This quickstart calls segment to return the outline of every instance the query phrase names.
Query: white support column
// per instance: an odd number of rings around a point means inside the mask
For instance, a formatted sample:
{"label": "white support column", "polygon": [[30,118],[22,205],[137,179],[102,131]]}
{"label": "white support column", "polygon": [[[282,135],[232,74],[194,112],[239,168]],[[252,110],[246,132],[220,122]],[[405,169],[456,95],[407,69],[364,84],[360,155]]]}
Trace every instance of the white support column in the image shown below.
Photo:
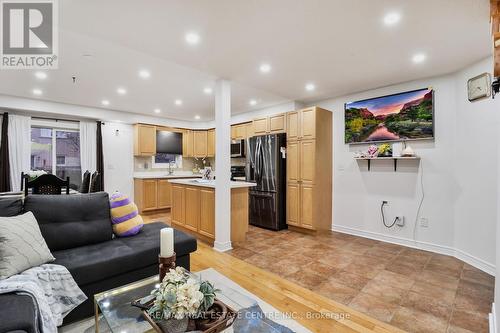
{"label": "white support column", "polygon": [[221,252],[227,251],[231,249],[231,206],[230,169],[230,128],[231,106],[231,85],[229,81],[220,79],[216,82],[215,97],[216,146],[215,163],[216,170],[215,207],[215,236],[214,249]]}

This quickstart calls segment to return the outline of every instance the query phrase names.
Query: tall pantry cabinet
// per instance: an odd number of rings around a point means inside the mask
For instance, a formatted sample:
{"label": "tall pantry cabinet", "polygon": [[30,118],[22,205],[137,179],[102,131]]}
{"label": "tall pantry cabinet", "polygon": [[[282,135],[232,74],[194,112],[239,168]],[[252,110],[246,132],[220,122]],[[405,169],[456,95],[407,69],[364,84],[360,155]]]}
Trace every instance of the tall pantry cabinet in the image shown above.
{"label": "tall pantry cabinet", "polygon": [[316,107],[311,107],[287,113],[287,224],[292,227],[313,230],[331,230],[332,222],[332,139],[332,112]]}

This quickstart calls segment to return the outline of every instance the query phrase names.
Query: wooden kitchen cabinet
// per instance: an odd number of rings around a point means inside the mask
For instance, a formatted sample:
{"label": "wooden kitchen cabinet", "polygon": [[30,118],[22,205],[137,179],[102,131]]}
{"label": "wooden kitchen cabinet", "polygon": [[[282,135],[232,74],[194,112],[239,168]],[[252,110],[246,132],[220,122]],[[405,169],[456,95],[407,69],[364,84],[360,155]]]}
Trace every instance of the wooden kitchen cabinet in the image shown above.
{"label": "wooden kitchen cabinet", "polygon": [[170,208],[171,206],[171,183],[169,183],[168,179],[158,179],[157,182],[157,208],[159,209],[163,209]]}
{"label": "wooden kitchen cabinet", "polygon": [[172,202],[171,219],[172,223],[183,225],[185,224],[185,190],[184,186],[180,186],[173,183],[171,187],[172,189]]}
{"label": "wooden kitchen cabinet", "polygon": [[255,135],[254,132],[253,122],[247,122],[245,128],[246,126],[246,137],[249,138]]}
{"label": "wooden kitchen cabinet", "polygon": [[198,232],[206,237],[215,238],[215,190],[208,188],[200,188],[200,213],[199,228]]}
{"label": "wooden kitchen cabinet", "polygon": [[197,130],[192,132],[194,132],[194,141],[193,156],[196,157],[206,157],[208,154],[208,131],[204,130]]}
{"label": "wooden kitchen cabinet", "polygon": [[287,222],[291,227],[313,230],[331,230],[332,218],[332,112],[315,107],[289,112],[287,116]]}
{"label": "wooden kitchen cabinet", "polygon": [[279,115],[274,115],[269,117],[269,132],[272,133],[281,133],[286,131],[286,114],[277,114]]}
{"label": "wooden kitchen cabinet", "polygon": [[194,231],[198,231],[198,225],[200,221],[200,192],[199,188],[193,187],[185,187],[185,191],[184,195],[185,201],[185,217],[184,215],[185,221],[184,226],[188,229]]}
{"label": "wooden kitchen cabinet", "polygon": [[269,131],[269,118],[267,117],[262,117],[264,118],[259,118],[253,119],[253,126],[254,134],[257,135],[263,135],[268,133]]}
{"label": "wooden kitchen cabinet", "polygon": [[215,155],[215,129],[209,129],[207,135],[207,156],[210,157],[214,157]]}
{"label": "wooden kitchen cabinet", "polygon": [[156,179],[134,179],[134,198],[137,205],[140,213],[147,211],[153,210],[157,209],[157,183]]}
{"label": "wooden kitchen cabinet", "polygon": [[143,124],[135,124],[134,127],[134,156],[152,156],[156,154],[156,126]]}
{"label": "wooden kitchen cabinet", "polygon": [[183,134],[183,142],[182,140],[183,147],[183,157],[193,157],[194,155],[194,136],[193,131],[189,130],[185,130]]}
{"label": "wooden kitchen cabinet", "polygon": [[245,123],[241,123],[243,124],[239,124],[233,125],[231,127],[231,139],[234,140],[243,140],[247,138],[247,133],[246,128],[247,130],[247,124]]}

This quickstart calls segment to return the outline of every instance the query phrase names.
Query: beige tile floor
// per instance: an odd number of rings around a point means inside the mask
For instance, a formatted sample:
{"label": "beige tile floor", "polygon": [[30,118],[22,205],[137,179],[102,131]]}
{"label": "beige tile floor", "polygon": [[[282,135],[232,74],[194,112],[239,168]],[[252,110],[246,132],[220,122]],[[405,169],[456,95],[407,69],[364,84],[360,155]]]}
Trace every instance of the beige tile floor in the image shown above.
{"label": "beige tile floor", "polygon": [[[402,246],[334,232],[326,232],[313,236],[287,230],[276,232],[250,226],[246,242],[233,244],[234,249],[228,253],[260,268],[270,271],[313,291],[409,332],[437,332],[457,333],[488,332],[488,318],[494,293],[494,277],[483,272],[455,258]],[[145,217],[145,221],[162,221],[169,224],[169,214],[161,213]]]}

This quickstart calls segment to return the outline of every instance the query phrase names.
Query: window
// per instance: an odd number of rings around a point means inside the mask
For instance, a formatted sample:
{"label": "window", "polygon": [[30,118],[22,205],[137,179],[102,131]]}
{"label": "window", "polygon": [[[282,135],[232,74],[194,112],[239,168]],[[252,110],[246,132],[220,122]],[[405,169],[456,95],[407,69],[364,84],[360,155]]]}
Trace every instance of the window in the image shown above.
{"label": "window", "polygon": [[[33,126],[31,130],[31,170],[43,170],[49,173],[54,174],[63,179],[70,177],[70,187],[77,190],[81,185],[80,145],[80,140],[79,131],[74,128],[79,128],[73,124],[71,124],[73,128],[41,127]],[[57,121],[54,125],[59,126],[62,125]]]}
{"label": "window", "polygon": [[182,155],[159,153],[152,157],[152,167],[155,168],[169,168],[169,164],[172,163],[172,168],[182,168]]}

